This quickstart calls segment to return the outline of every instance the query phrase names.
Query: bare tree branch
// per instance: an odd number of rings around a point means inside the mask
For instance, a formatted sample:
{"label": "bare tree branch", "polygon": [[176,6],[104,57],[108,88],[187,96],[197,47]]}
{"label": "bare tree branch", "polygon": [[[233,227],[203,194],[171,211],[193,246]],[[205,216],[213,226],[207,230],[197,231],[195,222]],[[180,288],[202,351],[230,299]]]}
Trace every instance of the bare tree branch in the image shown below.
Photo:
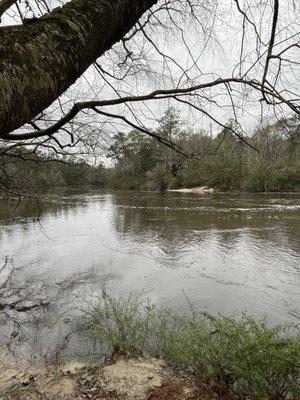
{"label": "bare tree branch", "polygon": [[2,17],[5,12],[17,1],[15,0],[0,0],[0,22],[1,22]]}
{"label": "bare tree branch", "polygon": [[270,60],[271,58],[275,40],[276,30],[278,20],[279,6],[279,0],[274,0],[274,11],[272,25],[271,34],[268,49],[267,54],[264,71],[262,81],[262,87],[264,87],[266,81]]}

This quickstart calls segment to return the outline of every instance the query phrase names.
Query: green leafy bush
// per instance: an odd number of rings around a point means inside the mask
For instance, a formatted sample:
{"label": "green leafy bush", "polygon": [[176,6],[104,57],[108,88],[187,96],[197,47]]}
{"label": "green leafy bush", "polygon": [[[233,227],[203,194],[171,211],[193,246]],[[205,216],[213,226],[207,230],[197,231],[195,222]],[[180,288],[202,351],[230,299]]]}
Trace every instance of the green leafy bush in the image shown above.
{"label": "green leafy bush", "polygon": [[101,302],[87,310],[85,317],[85,326],[90,337],[108,345],[112,352],[133,356],[145,353],[163,356],[170,365],[182,368],[193,367],[201,384],[206,383],[213,387],[218,394],[231,393],[241,399],[297,399],[300,395],[299,387],[300,379],[300,340],[296,326],[285,326],[269,327],[265,320],[257,320],[245,314],[232,316],[215,316],[205,313],[198,313],[192,310],[189,315],[179,315],[167,308],[158,309],[145,300],[138,294],[131,294],[127,300],[115,299],[103,291]]}
{"label": "green leafy bush", "polygon": [[239,393],[240,398],[251,396],[255,398],[286,398],[290,397],[296,399],[300,395],[299,388],[300,356],[300,342],[299,337],[289,335],[291,327],[281,327],[269,328],[264,320],[257,320],[245,314],[238,318],[223,316],[214,317],[208,314],[199,314],[193,313],[193,316],[179,316],[163,311],[164,316],[161,321],[161,328],[159,334],[162,345],[162,352],[172,364],[178,365],[193,366],[199,373],[199,379],[214,385],[218,391],[229,390]]}
{"label": "green leafy bush", "polygon": [[99,341],[108,346],[109,350],[114,354],[133,355],[139,355],[144,352],[147,342],[152,334],[151,324],[154,307],[145,301],[141,293],[131,293],[126,300],[118,299],[114,298],[104,290],[101,294],[99,304],[89,307],[86,311],[84,317],[84,325],[86,332],[91,339],[95,341]]}

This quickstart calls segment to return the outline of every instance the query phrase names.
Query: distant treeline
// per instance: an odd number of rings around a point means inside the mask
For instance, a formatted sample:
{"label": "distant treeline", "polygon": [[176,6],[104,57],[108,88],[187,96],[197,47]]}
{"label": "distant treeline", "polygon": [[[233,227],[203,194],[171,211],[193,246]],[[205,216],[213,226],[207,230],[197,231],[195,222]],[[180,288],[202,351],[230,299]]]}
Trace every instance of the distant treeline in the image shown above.
{"label": "distant treeline", "polygon": [[[161,144],[156,140],[142,135],[138,132],[133,131],[128,134],[120,133],[115,136],[113,144],[110,148],[108,156],[114,160],[114,168],[107,171],[107,179],[108,186],[118,188],[140,188],[148,190],[200,186],[207,186],[227,190],[243,190],[257,192],[294,190],[300,182],[300,119],[292,118],[287,121],[281,121],[258,130],[251,136],[246,137],[232,121],[215,137],[204,131],[197,132],[186,129],[174,109],[169,109],[161,120],[159,128],[154,133],[176,144],[187,154],[192,155],[195,159],[188,159]],[[239,138],[237,134],[244,139]]]}
{"label": "distant treeline", "polygon": [[84,161],[71,161],[67,159],[56,160],[42,154],[34,154],[23,149],[7,155],[2,156],[2,168],[0,168],[0,191],[5,188],[13,192],[19,193],[25,191],[30,193],[39,189],[55,188],[60,187],[104,187],[108,184],[105,179],[106,174],[106,170],[101,164],[97,166],[92,166]]}
{"label": "distant treeline", "polygon": [[[14,186],[40,188],[68,186],[66,187],[83,186],[128,189],[161,190],[184,187],[207,186],[227,190],[243,190],[255,192],[295,190],[300,183],[300,120],[296,117],[268,125],[258,130],[251,136],[239,131],[238,125],[231,121],[214,137],[205,131],[196,132],[188,129],[179,118],[176,110],[171,108],[165,114],[154,133],[179,147],[185,154],[192,156],[188,158],[161,144],[155,139],[135,131],[128,133],[119,132],[115,136],[107,154],[113,166],[107,167],[102,165],[92,166],[85,162],[54,162],[41,155],[27,155],[24,159],[24,151],[22,158],[6,156],[5,169],[8,177],[15,176]],[[0,180],[5,183],[4,173]]]}

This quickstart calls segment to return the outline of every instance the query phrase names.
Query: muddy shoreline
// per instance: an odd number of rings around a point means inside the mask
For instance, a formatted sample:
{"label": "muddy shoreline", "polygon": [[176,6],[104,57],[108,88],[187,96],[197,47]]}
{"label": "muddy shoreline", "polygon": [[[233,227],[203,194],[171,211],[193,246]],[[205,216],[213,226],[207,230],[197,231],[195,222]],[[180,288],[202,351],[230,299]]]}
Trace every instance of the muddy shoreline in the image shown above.
{"label": "muddy shoreline", "polygon": [[171,369],[161,358],[126,358],[120,357],[109,361],[104,364],[96,364],[92,365],[73,362],[64,365],[45,368],[40,370],[36,369],[23,370],[13,369],[6,371],[6,375],[0,371],[0,400],[36,400],[40,399],[55,400],[83,400],[87,399],[94,400],[160,400],[164,399],[173,400],[191,400],[210,399],[215,398],[206,390],[200,390],[196,384],[195,378],[191,372],[177,371]]}

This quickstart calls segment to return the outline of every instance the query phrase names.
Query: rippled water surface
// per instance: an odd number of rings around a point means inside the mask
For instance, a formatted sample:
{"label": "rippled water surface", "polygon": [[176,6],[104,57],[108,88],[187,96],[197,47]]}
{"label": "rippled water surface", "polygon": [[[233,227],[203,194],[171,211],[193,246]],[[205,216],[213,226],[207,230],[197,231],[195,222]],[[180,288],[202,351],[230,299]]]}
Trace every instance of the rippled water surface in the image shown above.
{"label": "rippled water surface", "polygon": [[199,195],[193,194],[170,193],[163,195],[153,193],[126,191],[121,192],[93,191],[66,191],[42,195],[39,213],[34,202],[23,202],[15,214],[11,214],[5,204],[0,205],[0,266],[8,259],[15,267],[26,266],[25,281],[28,289],[33,279],[45,282],[32,290],[44,297],[53,292],[53,287],[61,287],[70,279],[74,287],[83,281],[88,284],[81,288],[80,299],[93,294],[99,289],[95,282],[106,286],[115,293],[125,294],[132,290],[143,289],[155,303],[169,305],[180,310],[187,307],[185,295],[200,309],[215,313],[229,313],[235,310],[243,310],[258,316],[266,315],[273,323],[299,321],[300,217],[300,194],[273,194],[269,195],[225,194],[220,193]]}
{"label": "rippled water surface", "polygon": [[105,287],[115,295],[124,296],[134,290],[143,290],[154,303],[185,311],[189,309],[188,298],[195,308],[213,313],[231,313],[236,310],[245,311],[258,317],[266,316],[271,323],[299,322],[300,216],[300,194],[198,194],[169,193],[162,195],[155,193],[124,191],[120,192],[70,190],[41,195],[39,202],[25,200],[15,212],[14,204],[0,203],[0,354],[18,361],[52,363],[63,358],[81,358],[91,354],[101,356],[103,350],[100,346],[96,353],[92,344],[87,341],[82,329],[82,309],[99,298],[99,291]]}

